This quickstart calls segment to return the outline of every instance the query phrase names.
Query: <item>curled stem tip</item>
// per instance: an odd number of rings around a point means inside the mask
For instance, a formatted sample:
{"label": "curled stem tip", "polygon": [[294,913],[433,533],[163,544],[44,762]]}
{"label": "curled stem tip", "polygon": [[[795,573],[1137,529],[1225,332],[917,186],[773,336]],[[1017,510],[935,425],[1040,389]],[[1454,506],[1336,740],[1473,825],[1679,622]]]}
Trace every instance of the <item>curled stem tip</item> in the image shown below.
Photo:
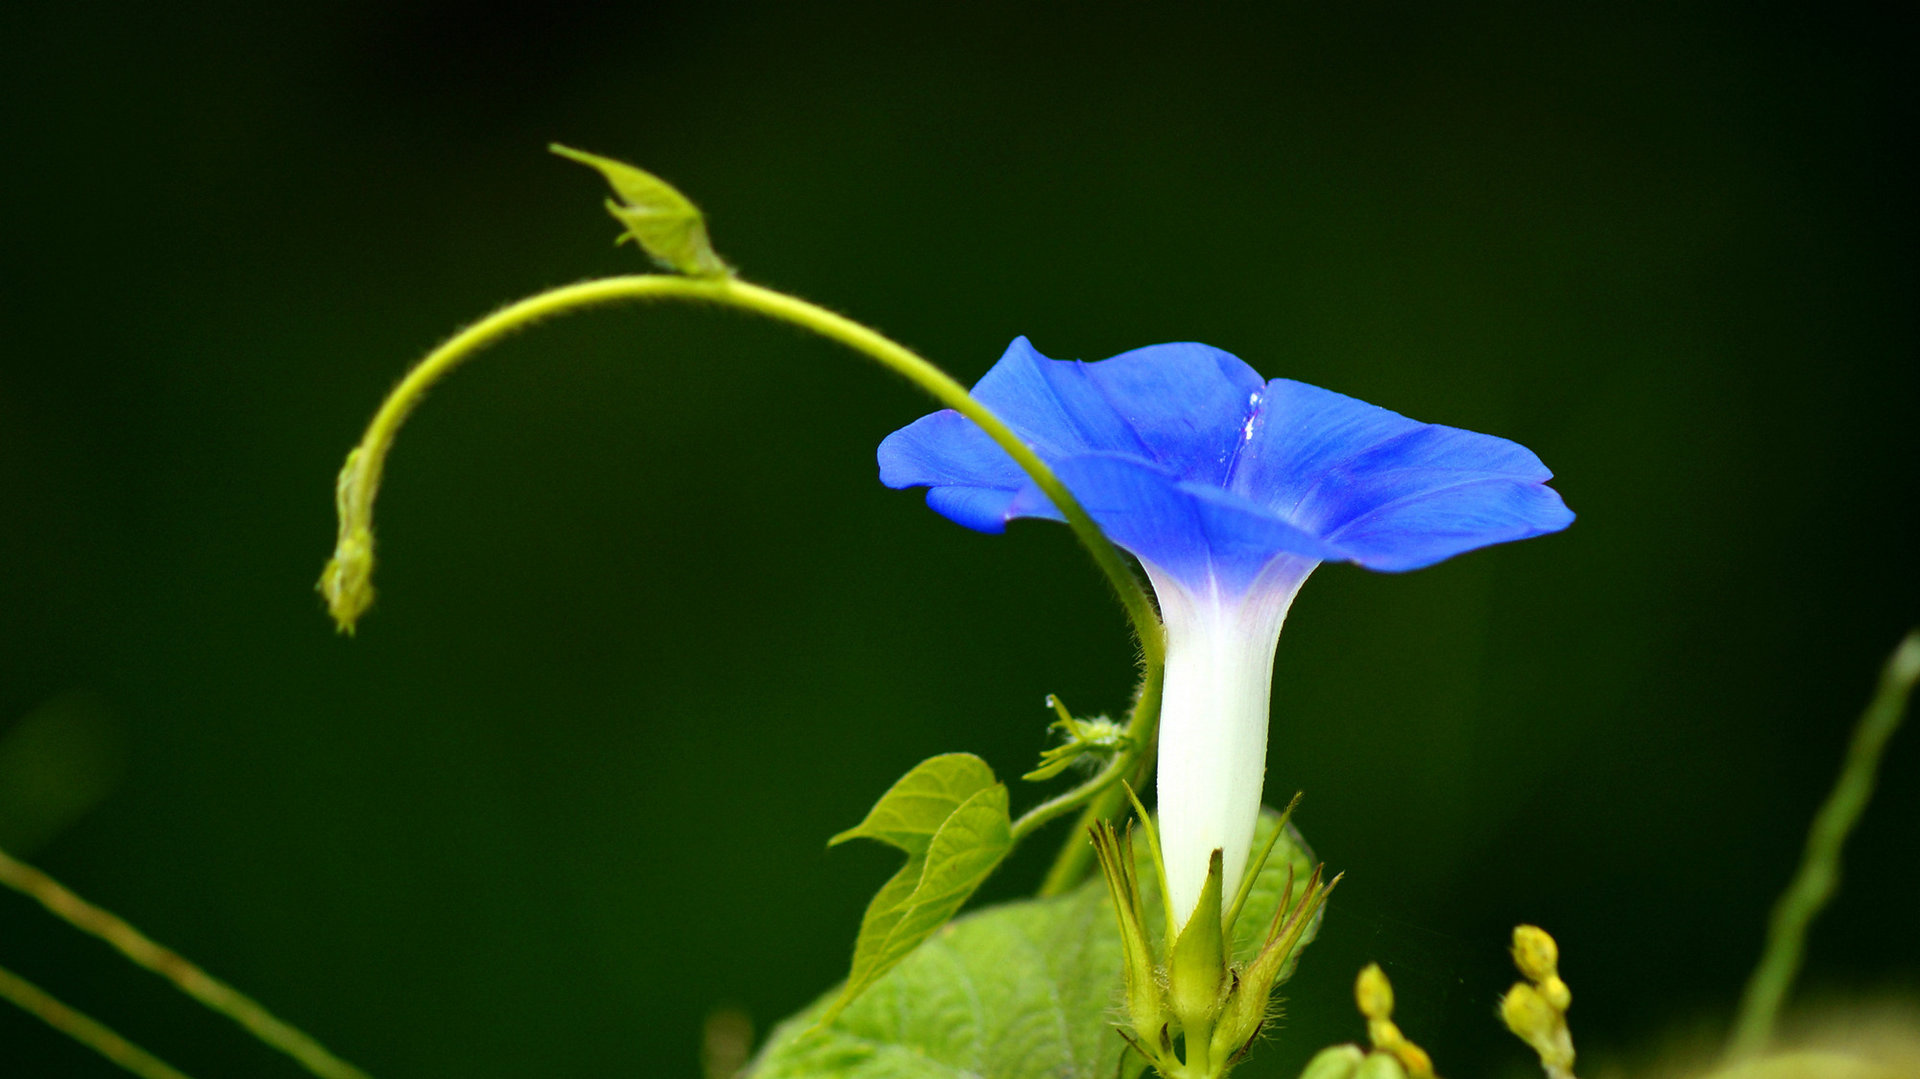
{"label": "curled stem tip", "polygon": [[[373,511],[387,454],[405,419],[433,385],[483,349],[543,319],[615,302],[675,299],[715,303],[794,325],[850,347],[921,387],[942,404],[973,420],[1010,456],[1061,511],[1068,524],[1115,591],[1139,641],[1151,685],[1164,658],[1160,620],[1140,578],[1051,469],[998,416],[974,399],[964,386],[926,359],[867,327],[807,301],[727,276],[710,277],[646,274],[599,279],[553,289],[510,304],[455,335],[419,362],[388,395],[341,471],[335,490],[340,514],[339,540],[319,585],[337,622],[347,632],[372,601]],[[1139,705],[1129,734],[1138,738]]]}
{"label": "curled stem tip", "polygon": [[334,553],[327,563],[316,586],[325,599],[339,632],[351,635],[359,618],[371,605],[374,597],[371,576],[374,560],[374,542],[371,520],[374,492],[364,463],[369,459],[360,447],[350,452],[336,480],[336,503],[339,520],[339,531]]}

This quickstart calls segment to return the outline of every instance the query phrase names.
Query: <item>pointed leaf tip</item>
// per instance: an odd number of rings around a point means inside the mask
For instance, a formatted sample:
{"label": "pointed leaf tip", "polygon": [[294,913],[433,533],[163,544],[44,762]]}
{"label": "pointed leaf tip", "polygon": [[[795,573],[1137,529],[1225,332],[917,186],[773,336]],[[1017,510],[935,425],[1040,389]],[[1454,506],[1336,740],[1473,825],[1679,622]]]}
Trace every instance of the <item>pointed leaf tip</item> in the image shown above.
{"label": "pointed leaf tip", "polygon": [[921,762],[893,784],[858,825],[832,836],[827,845],[835,846],[856,838],[868,838],[897,847],[911,855],[924,854],[934,837],[953,812],[979,791],[993,787],[997,781],[991,769],[982,758],[966,753],[941,754]]}
{"label": "pointed leaf tip", "polygon": [[607,209],[627,229],[622,238],[632,240],[662,267],[692,277],[724,277],[733,271],[712,249],[702,212],[676,188],[650,173],[625,163],[555,143],[549,145],[550,152],[598,170],[614,190],[617,200],[608,200]]}

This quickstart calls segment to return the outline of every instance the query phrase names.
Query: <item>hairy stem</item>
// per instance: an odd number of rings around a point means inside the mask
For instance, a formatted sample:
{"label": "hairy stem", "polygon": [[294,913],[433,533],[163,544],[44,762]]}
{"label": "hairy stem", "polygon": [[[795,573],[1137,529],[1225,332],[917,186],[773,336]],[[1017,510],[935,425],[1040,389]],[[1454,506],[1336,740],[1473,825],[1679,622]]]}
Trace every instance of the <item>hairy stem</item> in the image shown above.
{"label": "hairy stem", "polygon": [[112,1062],[145,1079],[188,1079],[183,1073],[132,1043],[103,1024],[65,1004],[39,987],[0,966],[0,999],[5,999],[38,1018],[61,1033],[90,1048]]}
{"label": "hairy stem", "polygon": [[[264,1007],[169,949],[159,945],[115,915],[85,901],[46,874],[0,851],[0,883],[41,903],[48,911],[81,931],[101,939],[135,964],[154,972],[209,1009],[229,1017],[262,1042],[286,1054],[320,1079],[369,1079],[366,1073],[333,1055],[311,1037],[271,1014]],[[151,1074],[179,1076],[169,1069]]]}
{"label": "hairy stem", "polygon": [[424,358],[387,397],[340,474],[337,491],[340,525],[335,554],[319,584],[341,629],[349,632],[372,599],[373,510],[387,454],[402,424],[430,387],[483,348],[542,319],[612,302],[681,299],[729,306],[795,325],[850,347],[914,382],[942,403],[977,423],[1024,471],[1057,508],[1113,588],[1127,614],[1149,670],[1160,665],[1164,651],[1158,615],[1137,575],[1050,468],[992,412],[973,398],[964,386],[926,359],[872,329],[809,302],[730,277],[698,278],[652,274],[612,277],[557,288],[513,303],[462,331]]}
{"label": "hairy stem", "polygon": [[1884,747],[1903,719],[1909,698],[1920,675],[1920,631],[1912,632],[1900,643],[1884,667],[1877,692],[1857,723],[1838,782],[1814,818],[1798,871],[1772,912],[1763,956],[1746,986],[1725,1053],[1730,1061],[1764,1052],[1781,1008],[1802,963],[1807,929],[1835,892],[1840,878],[1842,846],[1870,800]]}

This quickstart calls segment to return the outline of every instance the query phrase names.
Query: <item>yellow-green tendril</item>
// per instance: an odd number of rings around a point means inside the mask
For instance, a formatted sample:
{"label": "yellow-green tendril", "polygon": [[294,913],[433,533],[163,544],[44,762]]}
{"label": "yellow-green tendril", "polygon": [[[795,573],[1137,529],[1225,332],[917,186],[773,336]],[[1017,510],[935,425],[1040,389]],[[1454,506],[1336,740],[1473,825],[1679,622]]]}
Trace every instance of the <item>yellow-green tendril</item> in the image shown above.
{"label": "yellow-green tendril", "polygon": [[1747,983],[1725,1054],[1729,1062],[1757,1055],[1767,1047],[1775,1021],[1801,965],[1807,929],[1838,888],[1843,843],[1869,803],[1883,750],[1904,717],[1909,699],[1920,676],[1920,630],[1906,636],[1886,663],[1875,695],[1856,726],[1840,776],[1812,823],[1798,871],[1772,911],[1763,957]]}
{"label": "yellow-green tendril", "polygon": [[[292,1058],[320,1079],[369,1079],[366,1073],[331,1054],[311,1037],[271,1014],[264,1007],[175,953],[149,939],[120,918],[85,901],[41,871],[0,851],[0,883],[41,903],[48,911],[81,931],[101,939],[132,962],[160,976],[209,1009],[229,1017],[262,1042]],[[140,1072],[144,1075],[176,1077],[180,1074],[159,1064],[164,1071]],[[71,1017],[84,1020],[77,1012]]]}
{"label": "yellow-green tendril", "polygon": [[108,1060],[144,1079],[188,1079],[185,1075],[99,1022],[60,1001],[39,987],[5,968],[0,966],[0,997],[30,1013],[61,1033],[93,1050]]}
{"label": "yellow-green tendril", "polygon": [[[342,468],[336,486],[339,527],[335,551],[317,583],[341,632],[350,634],[373,600],[374,531],[373,511],[386,459],[401,425],[433,385],[486,346],[549,317],[615,302],[678,299],[729,306],[799,326],[856,350],[921,387],[942,404],[973,420],[1016,462],[1055,505],[1118,596],[1140,646],[1142,677],[1126,729],[1132,746],[1091,779],[1025,813],[1013,826],[1016,841],[1057,817],[1086,805],[1082,823],[1112,816],[1122,807],[1117,781],[1130,776],[1138,780],[1153,751],[1165,648],[1156,608],[1130,566],[1051,469],[997,415],[973,398],[966,388],[928,360],[871,329],[817,305],[728,276],[696,278],[649,274],[599,279],[550,290],[506,306],[455,335],[416,365],[387,397]],[[1064,846],[1046,887],[1055,889],[1084,875],[1088,851],[1077,828]]]}
{"label": "yellow-green tendril", "polygon": [[942,403],[977,423],[1032,479],[1061,512],[1119,596],[1137,635],[1147,668],[1158,666],[1163,654],[1159,619],[1147,594],[1126,562],[1047,465],[992,412],[975,400],[961,384],[927,360],[869,328],[809,302],[732,278],[695,279],[668,275],[627,275],[564,286],[513,303],[462,331],[424,358],[387,397],[340,473],[337,488],[340,523],[336,549],[318,584],[341,631],[350,632],[372,601],[373,509],[387,455],[401,426],[429,388],[484,347],[546,318],[617,301],[684,299],[734,307],[802,327],[855,349],[917,384]]}

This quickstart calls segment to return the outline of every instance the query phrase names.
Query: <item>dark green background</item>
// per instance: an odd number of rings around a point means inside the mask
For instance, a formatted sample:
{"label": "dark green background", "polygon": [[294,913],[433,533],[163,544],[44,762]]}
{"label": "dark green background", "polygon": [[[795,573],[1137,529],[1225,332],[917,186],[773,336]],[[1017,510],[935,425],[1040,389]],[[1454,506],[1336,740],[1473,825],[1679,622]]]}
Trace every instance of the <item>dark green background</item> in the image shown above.
{"label": "dark green background", "polygon": [[[1398,577],[1328,566],[1304,589],[1279,650],[1269,791],[1307,790],[1301,826],[1346,881],[1255,1074],[1290,1074],[1313,1048],[1361,1035],[1347,986],[1369,958],[1395,976],[1404,1026],[1455,1076],[1522,1068],[1526,1053],[1492,1022],[1509,926],[1534,919],[1560,936],[1587,1058],[1626,1055],[1726,1014],[1880,658],[1920,613],[1911,30],[1854,16],[1713,5],[1292,6],[1262,13],[1096,7],[355,3],[323,5],[21,3],[5,12],[5,345],[0,377],[0,726],[53,704],[108,733],[89,775],[119,777],[100,803],[52,837],[0,822],[48,870],[251,992],[378,1076],[693,1076],[700,1017],[726,1003],[770,1023],[840,976],[864,900],[893,866],[884,850],[823,849],[900,772],[929,753],[970,748],[1014,775],[1042,748],[1045,692],[1092,711],[1124,702],[1130,654],[1120,618],[1062,528],[1022,524],[1000,539],[966,533],[874,481],[873,445],[928,407],[911,389],[800,333],[696,308],[597,312],[515,339],[436,392],[401,440],[382,501],[382,601],[354,641],[334,637],[310,586],[332,541],[332,475],[382,393],[425,348],[497,303],[559,282],[633,269],[591,174],[543,153],[550,138],[634,160],[678,183],[708,210],[718,248],[748,275],[866,319],[972,380],[1021,332],[1062,358],[1189,338],[1421,418],[1505,435],[1539,451],[1580,519],[1568,533]],[[1845,891],[1813,937],[1808,982],[1833,991],[1919,989],[1920,732],[1905,731],[1851,854]],[[18,898],[0,895],[0,959],[203,1079],[296,1071]],[[0,1074],[112,1076],[84,1050],[0,1011]],[[1060,835],[1048,834],[991,882],[989,899],[1030,889]]]}

